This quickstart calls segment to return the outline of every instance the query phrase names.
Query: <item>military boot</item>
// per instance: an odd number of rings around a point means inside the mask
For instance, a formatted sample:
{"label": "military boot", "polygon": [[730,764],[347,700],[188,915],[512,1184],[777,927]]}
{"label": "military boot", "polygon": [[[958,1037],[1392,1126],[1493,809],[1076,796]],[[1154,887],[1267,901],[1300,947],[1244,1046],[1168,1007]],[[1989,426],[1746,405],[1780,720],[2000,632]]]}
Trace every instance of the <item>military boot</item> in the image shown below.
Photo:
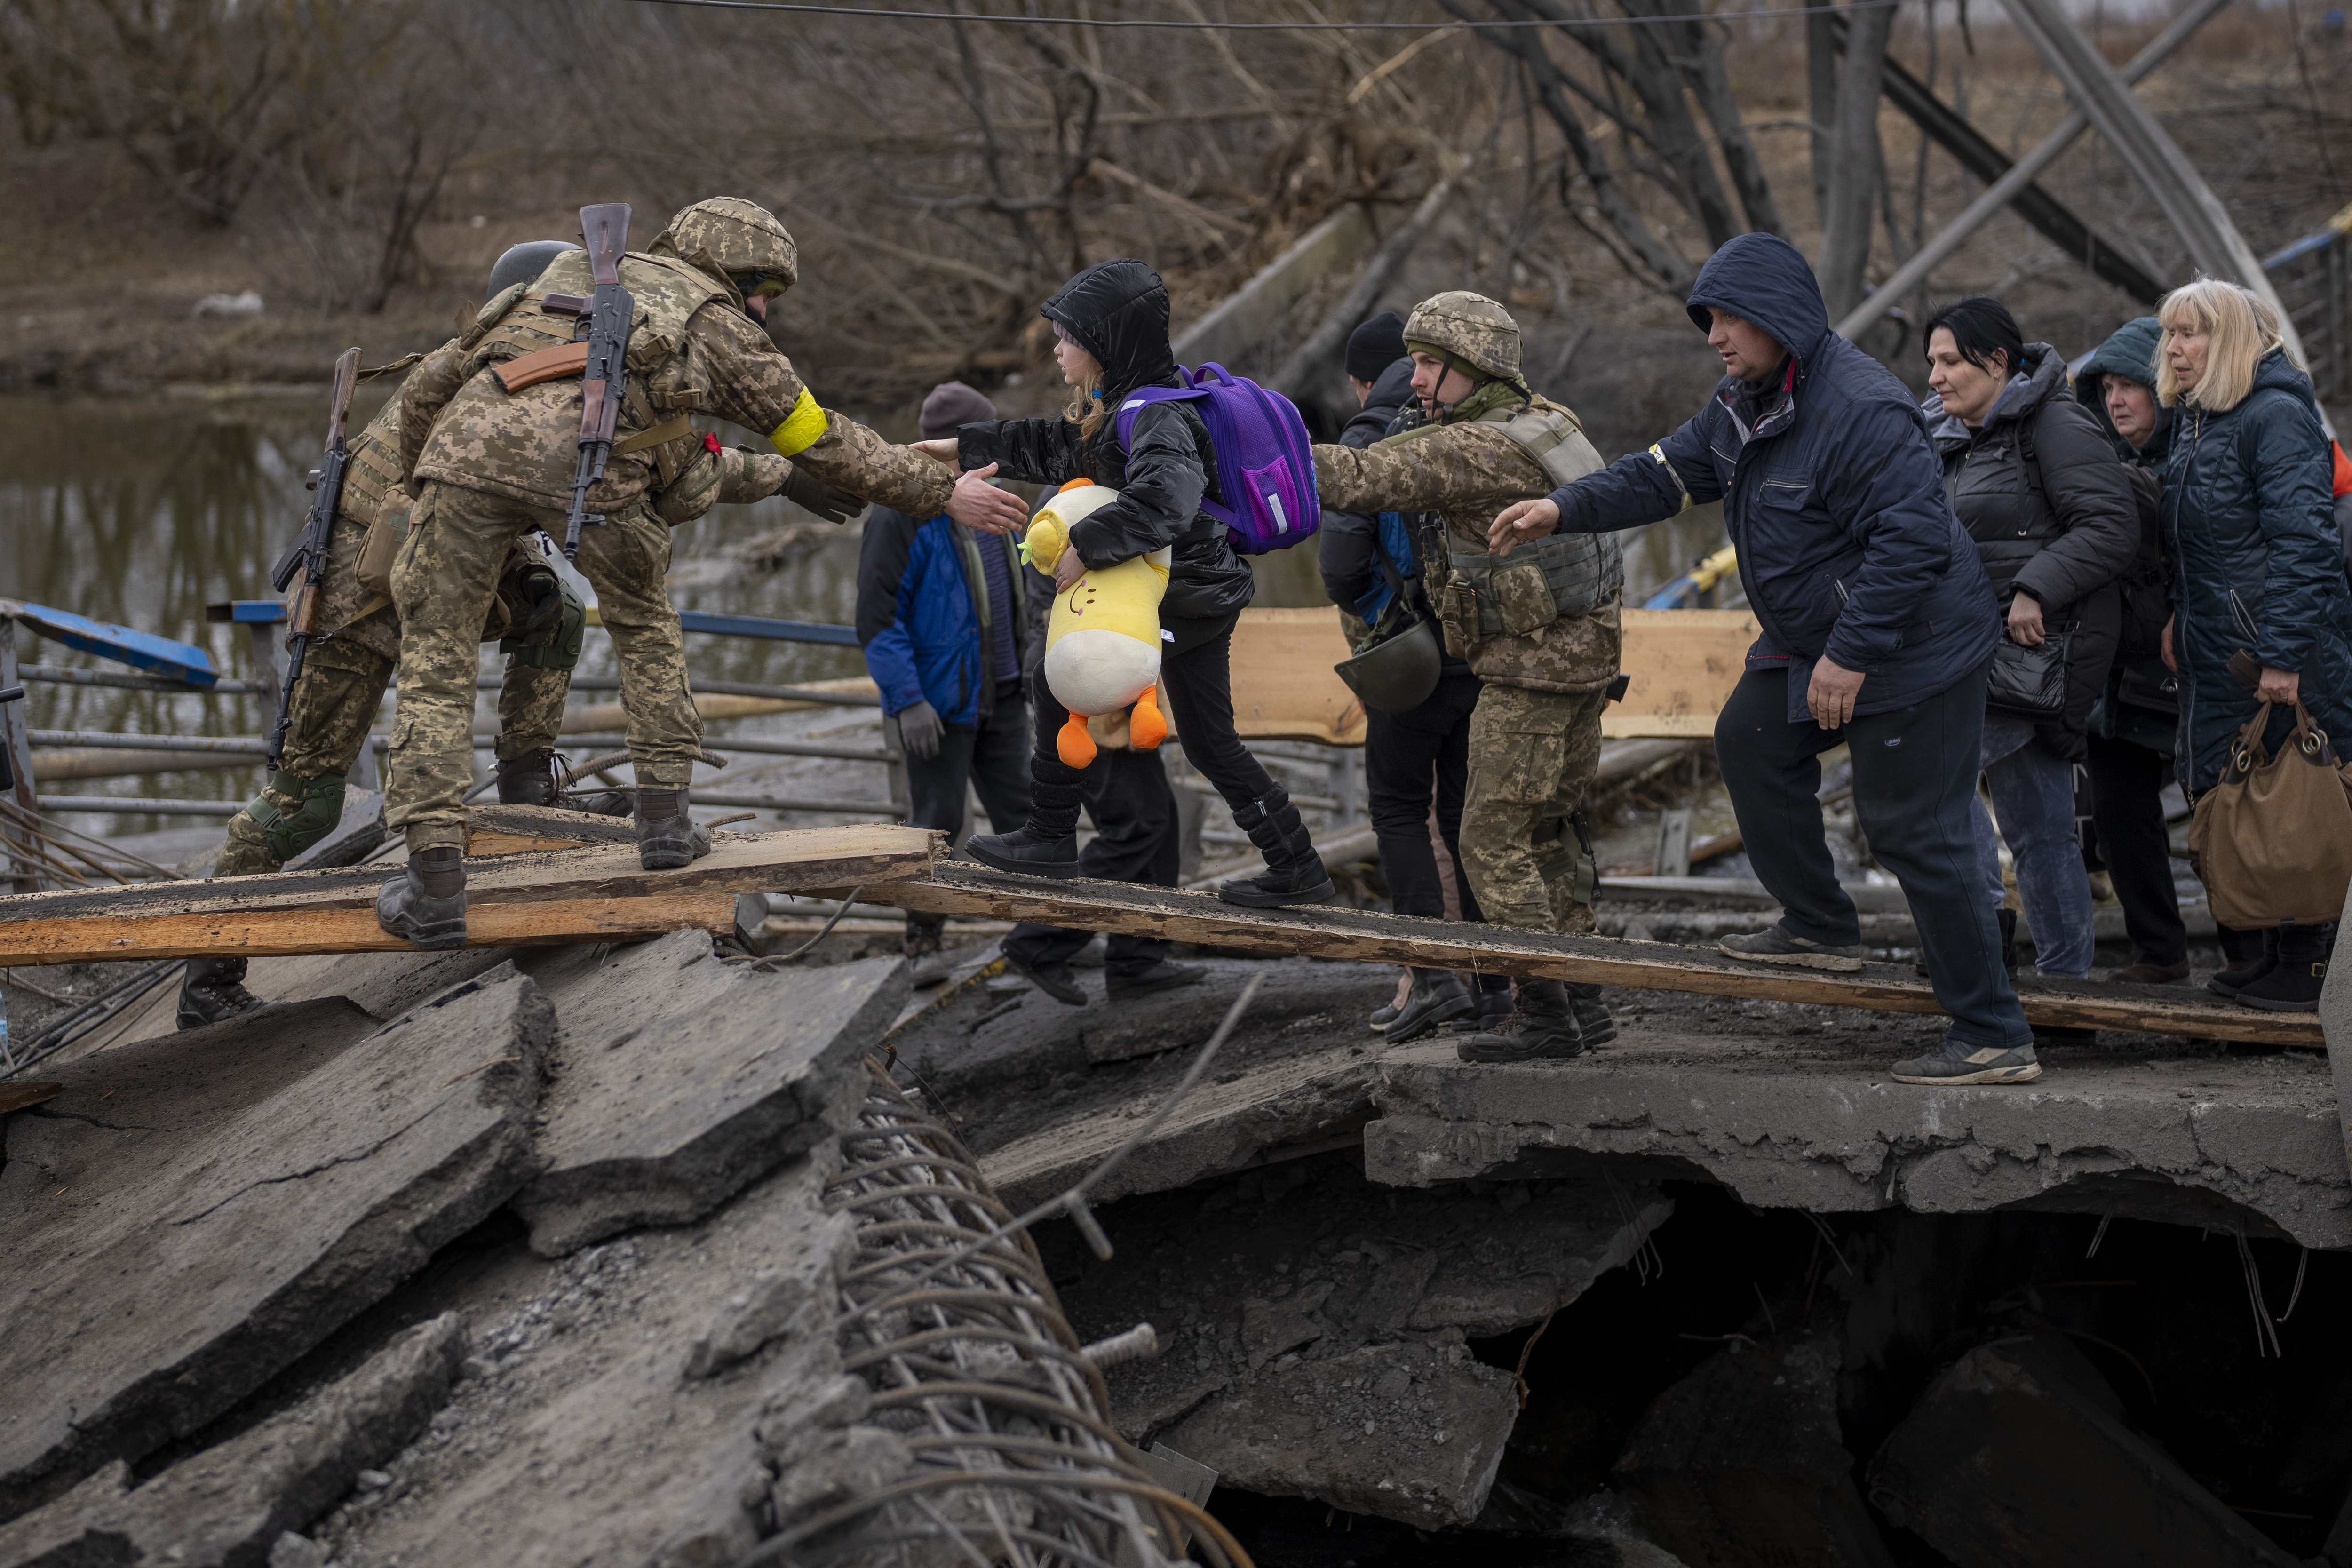
{"label": "military boot", "polygon": [[672,790],[641,789],[637,792],[635,818],[641,867],[648,871],[681,868],[709,850],[708,832],[697,828],[688,816],[688,789],[682,787]]}
{"label": "military boot", "polygon": [[1565,985],[1556,980],[1520,980],[1516,984],[1517,1003],[1512,1015],[1496,1033],[1470,1036],[1456,1047],[1457,1058],[1467,1062],[1499,1063],[1570,1058],[1582,1054],[1588,1047]]}
{"label": "military boot", "polygon": [[1450,1032],[1465,1035],[1496,1032],[1508,1019],[1513,1010],[1511,982],[1505,976],[1488,974],[1479,976],[1475,1011],[1453,1021],[1447,1026]]}
{"label": "military boot", "polygon": [[497,764],[497,791],[499,804],[552,806],[558,804],[558,789],[553,769],[553,749],[539,748],[514,758],[499,760]]}
{"label": "military boot", "polygon": [[1220,884],[1216,892],[1221,900],[1247,907],[1272,908],[1324,901],[1331,897],[1335,889],[1297,807],[1282,788],[1278,787],[1234,815],[1234,821],[1266,858],[1268,869],[1254,877],[1231,879]]}
{"label": "military boot", "polygon": [[382,930],[424,951],[462,947],[467,939],[465,875],[462,849],[457,847],[437,847],[409,853],[406,870],[382,887],[375,905]]}
{"label": "military boot", "polygon": [[975,836],[965,842],[964,850],[983,865],[1003,871],[1059,879],[1077,877],[1076,820],[1083,802],[1082,772],[1056,760],[1033,756],[1032,808],[1025,825],[1012,833]]}
{"label": "military boot", "polygon": [[244,956],[224,959],[193,959],[187,962],[177,1005],[177,1027],[184,1030],[198,1027],[247,1013],[263,1005],[242,984],[247,973],[248,961]]}
{"label": "military boot", "polygon": [[1611,1009],[1601,998],[1601,987],[1595,984],[1566,983],[1565,987],[1587,1048],[1605,1045],[1616,1037],[1618,1026]]}

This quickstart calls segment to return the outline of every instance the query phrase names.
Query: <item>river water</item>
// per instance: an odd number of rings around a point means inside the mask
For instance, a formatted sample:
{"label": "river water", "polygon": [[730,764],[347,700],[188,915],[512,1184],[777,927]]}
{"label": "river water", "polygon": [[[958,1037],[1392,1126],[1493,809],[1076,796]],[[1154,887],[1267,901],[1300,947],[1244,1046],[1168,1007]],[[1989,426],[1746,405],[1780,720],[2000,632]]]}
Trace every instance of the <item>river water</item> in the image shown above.
{"label": "river water", "polygon": [[[0,594],[198,645],[226,678],[256,675],[247,628],[206,622],[206,605],[270,596],[268,570],[299,529],[309,501],[302,477],[316,463],[323,435],[322,397],[183,397],[142,400],[65,400],[0,396]],[[751,541],[810,515],[777,498],[750,507],[721,508],[677,533],[672,595],[681,608],[847,624],[855,613],[857,526],[842,528],[773,573],[746,568],[737,554]],[[26,707],[33,728],[161,735],[247,736],[263,733],[272,714],[261,698],[173,695],[42,683],[28,686]],[[703,680],[784,683],[864,674],[855,648],[690,634],[687,643],[692,673]],[[232,801],[248,797],[262,782],[260,765],[50,784],[43,793]],[[1628,602],[1633,603],[1722,542],[1714,520],[1693,519],[1627,537]],[[1323,605],[1310,549],[1256,558],[1259,606]],[[122,668],[18,630],[21,660],[121,671]],[[77,821],[117,834],[193,825],[191,819],[121,814]],[[592,631],[582,672],[612,675],[611,644]],[[379,405],[362,393],[353,428]],[[879,422],[897,439],[912,434]]]}

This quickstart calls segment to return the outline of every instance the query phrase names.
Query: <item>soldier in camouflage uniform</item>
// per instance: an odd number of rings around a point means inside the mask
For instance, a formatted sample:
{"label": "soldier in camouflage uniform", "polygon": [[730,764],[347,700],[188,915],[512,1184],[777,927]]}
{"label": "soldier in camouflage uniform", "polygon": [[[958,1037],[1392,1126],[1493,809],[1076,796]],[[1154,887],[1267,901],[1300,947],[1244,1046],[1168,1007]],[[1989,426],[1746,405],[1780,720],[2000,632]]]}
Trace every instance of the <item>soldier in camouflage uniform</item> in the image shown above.
{"label": "soldier in camouflage uniform", "polygon": [[[1534,393],[1521,377],[1519,329],[1501,305],[1471,292],[1437,294],[1416,307],[1403,331],[1424,419],[1362,450],[1330,445],[1314,447],[1321,501],[1338,510],[1418,512],[1415,545],[1430,602],[1437,606],[1448,652],[1466,661],[1484,684],[1470,724],[1468,780],[1459,836],[1464,867],[1486,920],[1494,924],[1559,932],[1592,931],[1593,865],[1578,809],[1598,763],[1601,710],[1618,670],[1622,563],[1613,538],[1578,535],[1572,547],[1500,559],[1486,553],[1487,527],[1500,504],[1543,494],[1601,465],[1572,413]],[[1615,1026],[1596,988],[1520,979],[1511,1016],[1494,1032],[1470,1035],[1456,1049],[1465,1061],[1571,1057],[1613,1035]]]}
{"label": "soldier in camouflage uniform", "polygon": [[[706,444],[691,417],[726,418],[761,431],[797,470],[919,517],[945,510],[968,525],[1006,532],[1026,520],[1021,501],[986,485],[992,469],[954,478],[947,467],[821,408],[762,328],[767,302],[797,280],[796,247],[775,217],[749,201],[722,197],[688,205],[646,249],[623,258],[619,278],[635,300],[626,390],[610,463],[586,501],[604,520],[585,529],[577,563],[598,594],[602,622],[614,642],[637,789],[635,820],[642,865],[650,870],[683,867],[694,854],[688,790],[702,730],[688,690],[678,617],[664,586],[671,552],[667,527],[643,500],[673,483]],[[582,403],[579,367],[539,380],[514,361],[575,342],[586,321],[551,296],[591,297],[595,287],[584,249],[562,255],[522,292],[422,365],[404,402],[402,446],[416,505],[393,574],[394,599],[405,632],[387,795],[387,824],[405,833],[408,870],[384,886],[376,906],[383,929],[424,948],[465,942],[463,847],[476,637],[509,543],[520,533],[561,526],[570,501]]]}
{"label": "soldier in camouflage uniform", "polygon": [[[388,597],[362,583],[362,556],[372,528],[404,531],[409,503],[397,465],[404,386],[356,437],[331,530],[318,626],[289,703],[289,727],[280,763],[261,794],[231,818],[214,877],[238,877],[275,871],[331,832],[341,818],[348,773],[359,758],[401,656],[401,626]],[[561,582],[534,540],[524,537],[509,549],[481,641],[497,641],[509,660],[499,702],[498,793],[503,803],[550,804],[555,797],[553,747],[584,630],[583,607]],[[651,505],[671,526],[700,517],[712,504],[751,502],[784,489],[792,467],[779,456],[720,452],[714,442]],[[260,1005],[244,985],[246,959],[190,960],[179,998],[178,1026],[198,1027]],[[490,273],[491,301],[520,292],[554,257],[576,247],[547,240],[511,247]]]}

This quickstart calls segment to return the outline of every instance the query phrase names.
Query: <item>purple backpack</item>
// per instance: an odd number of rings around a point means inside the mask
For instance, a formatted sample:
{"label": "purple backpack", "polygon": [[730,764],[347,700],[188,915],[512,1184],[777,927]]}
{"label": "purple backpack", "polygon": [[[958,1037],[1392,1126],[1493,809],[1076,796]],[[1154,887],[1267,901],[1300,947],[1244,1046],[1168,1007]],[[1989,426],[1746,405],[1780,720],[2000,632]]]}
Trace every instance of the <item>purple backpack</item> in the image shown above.
{"label": "purple backpack", "polygon": [[1227,505],[1203,499],[1202,509],[1227,525],[1234,548],[1242,554],[1265,553],[1289,547],[1315,534],[1321,520],[1309,441],[1300,413],[1289,399],[1211,363],[1193,372],[1178,367],[1186,385],[1141,387],[1129,395],[1117,410],[1116,436],[1123,452],[1129,448],[1134,420],[1148,404],[1180,400],[1197,401],[1216,455],[1218,490],[1229,500]]}

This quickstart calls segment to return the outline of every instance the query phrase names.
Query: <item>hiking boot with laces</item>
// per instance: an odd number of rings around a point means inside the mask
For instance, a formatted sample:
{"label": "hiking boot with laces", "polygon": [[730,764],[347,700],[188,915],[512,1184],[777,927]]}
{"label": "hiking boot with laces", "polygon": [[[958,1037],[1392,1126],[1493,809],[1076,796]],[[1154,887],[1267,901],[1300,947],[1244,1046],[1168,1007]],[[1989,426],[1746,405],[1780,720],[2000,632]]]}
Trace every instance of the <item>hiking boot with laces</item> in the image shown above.
{"label": "hiking boot with laces", "polygon": [[242,984],[247,973],[249,961],[242,956],[224,959],[192,959],[187,962],[177,1003],[176,1024],[179,1030],[195,1028],[239,1016],[264,1005]]}
{"label": "hiking boot with laces", "polygon": [[707,831],[698,831],[688,814],[689,790],[682,787],[669,790],[642,789],[637,792],[635,817],[641,868],[646,870],[679,869],[710,850]]}
{"label": "hiking boot with laces", "polygon": [[1838,972],[1853,972],[1862,969],[1865,949],[1860,944],[1832,945],[1797,936],[1778,923],[1763,931],[1726,936],[1718,942],[1718,950],[1731,957],[1751,962],[1812,968]]}
{"label": "hiking boot with laces", "polygon": [[1523,980],[1516,984],[1517,1004],[1512,1014],[1496,1032],[1473,1035],[1456,1045],[1456,1057],[1465,1062],[1506,1063],[1546,1059],[1568,1059],[1583,1054],[1588,1047],[1565,987],[1558,981]]}
{"label": "hiking boot with laces", "polygon": [[1449,1024],[1447,1027],[1450,1032],[1470,1035],[1497,1032],[1512,1015],[1514,1005],[1513,994],[1508,982],[1496,985],[1488,985],[1482,983],[1476,995],[1473,1011]]}
{"label": "hiking boot with laces", "polygon": [[554,751],[551,748],[539,748],[510,759],[499,759],[496,766],[497,795],[500,804],[554,807],[558,803],[558,792],[553,765]]}
{"label": "hiking boot with laces", "polygon": [[1588,1048],[1608,1044],[1617,1037],[1618,1026],[1612,1012],[1601,998],[1599,985],[1591,984],[1569,984],[1564,986],[1570,999],[1570,1005]]}

